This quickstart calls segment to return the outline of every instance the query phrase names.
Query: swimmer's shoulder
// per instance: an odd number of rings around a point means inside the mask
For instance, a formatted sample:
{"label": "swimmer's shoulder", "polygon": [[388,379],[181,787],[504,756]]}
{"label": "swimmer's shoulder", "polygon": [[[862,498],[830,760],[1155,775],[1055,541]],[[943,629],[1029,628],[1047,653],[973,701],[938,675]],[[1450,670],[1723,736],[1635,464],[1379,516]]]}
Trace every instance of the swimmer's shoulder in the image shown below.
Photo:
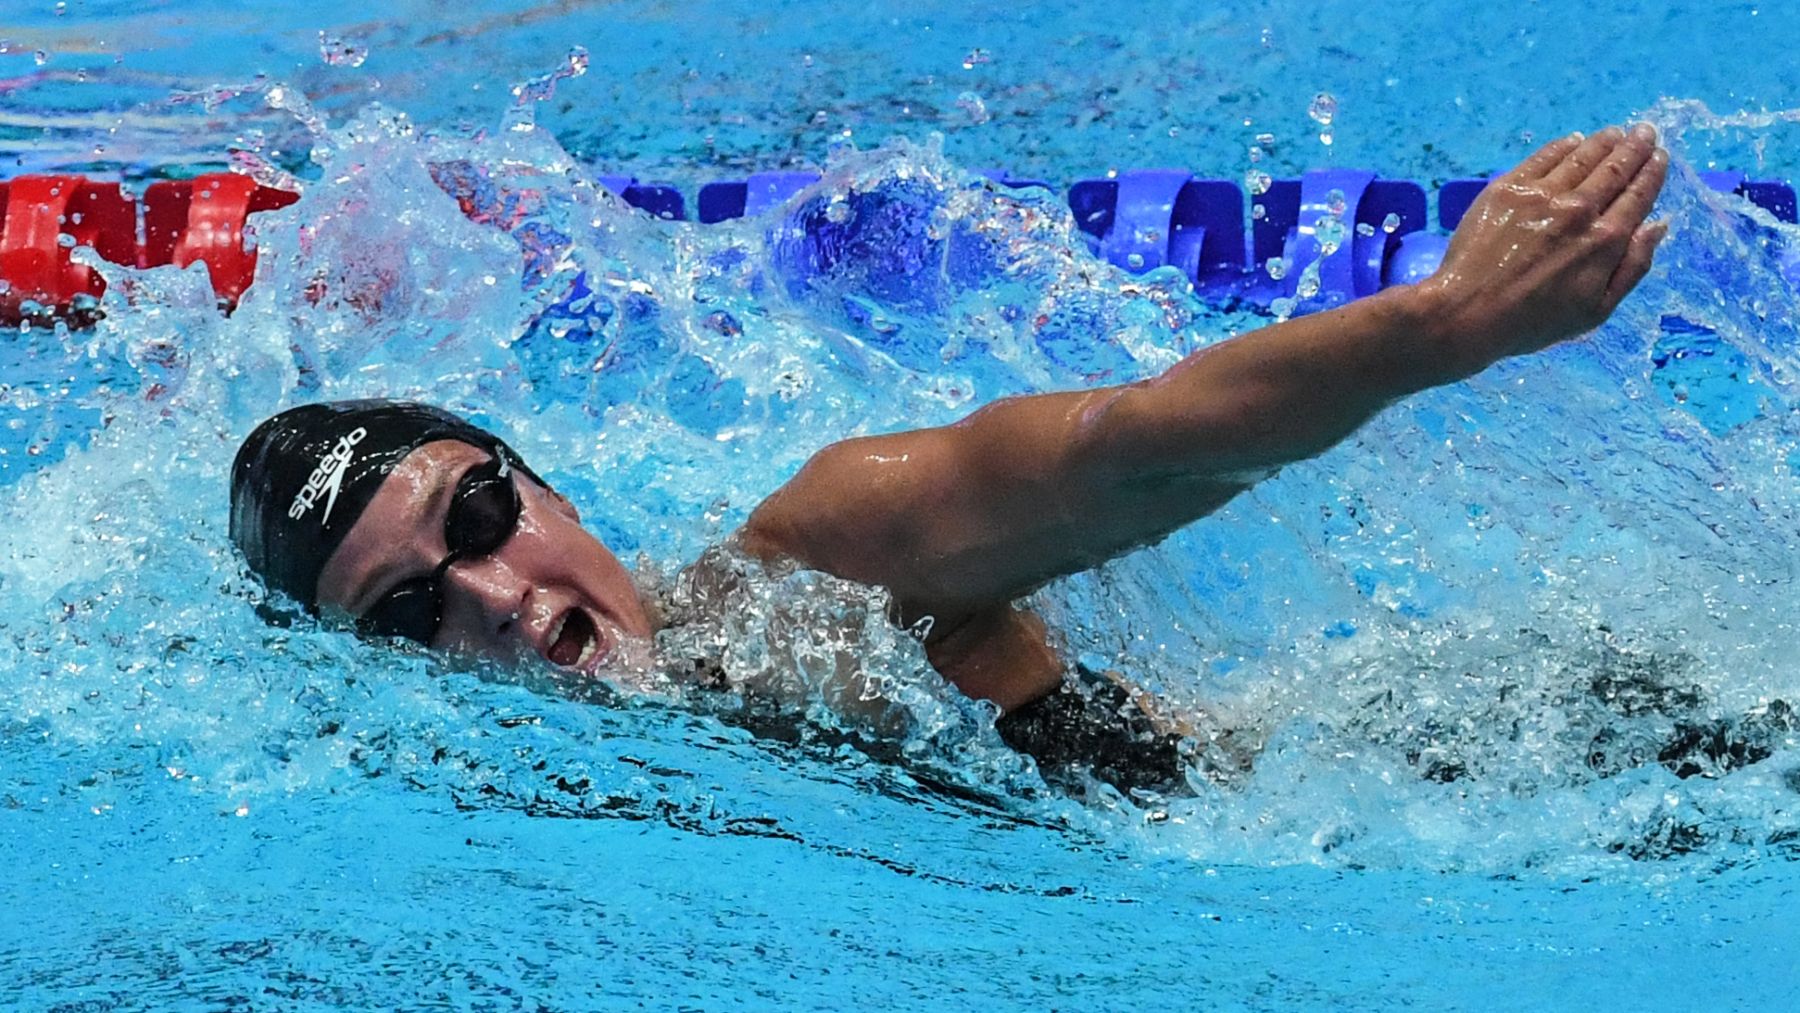
{"label": "swimmer's shoulder", "polygon": [[968,595],[943,594],[943,568],[934,564],[968,513],[957,504],[979,484],[967,480],[966,469],[959,468],[958,442],[952,426],[846,439],[815,452],[800,471],[758,505],[735,537],[745,551],[768,563],[786,561],[866,585],[885,587],[905,601],[967,599]]}

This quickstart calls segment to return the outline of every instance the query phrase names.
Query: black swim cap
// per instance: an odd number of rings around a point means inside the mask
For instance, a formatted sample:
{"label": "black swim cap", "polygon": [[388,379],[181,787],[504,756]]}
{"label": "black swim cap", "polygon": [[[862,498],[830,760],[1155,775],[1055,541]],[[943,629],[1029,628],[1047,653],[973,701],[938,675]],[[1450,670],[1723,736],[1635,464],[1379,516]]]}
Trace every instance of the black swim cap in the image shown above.
{"label": "black swim cap", "polygon": [[448,412],[419,403],[394,400],[363,400],[304,405],[287,410],[260,424],[241,445],[232,467],[230,536],[252,568],[271,589],[281,591],[316,613],[318,576],[388,476],[404,457],[422,444],[451,438],[492,452],[534,480],[542,483],[509,446],[488,432]]}

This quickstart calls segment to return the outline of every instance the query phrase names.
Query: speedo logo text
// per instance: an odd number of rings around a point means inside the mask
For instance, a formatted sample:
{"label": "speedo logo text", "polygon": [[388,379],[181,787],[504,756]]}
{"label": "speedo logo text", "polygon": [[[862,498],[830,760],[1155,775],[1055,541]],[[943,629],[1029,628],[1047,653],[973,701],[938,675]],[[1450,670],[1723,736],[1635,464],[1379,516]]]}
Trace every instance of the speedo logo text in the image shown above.
{"label": "speedo logo text", "polygon": [[299,520],[313,507],[320,496],[329,493],[320,521],[323,526],[329,518],[355,447],[367,434],[365,428],[359,427],[340,438],[330,452],[323,456],[303,487],[292,501],[287,515],[290,519]]}

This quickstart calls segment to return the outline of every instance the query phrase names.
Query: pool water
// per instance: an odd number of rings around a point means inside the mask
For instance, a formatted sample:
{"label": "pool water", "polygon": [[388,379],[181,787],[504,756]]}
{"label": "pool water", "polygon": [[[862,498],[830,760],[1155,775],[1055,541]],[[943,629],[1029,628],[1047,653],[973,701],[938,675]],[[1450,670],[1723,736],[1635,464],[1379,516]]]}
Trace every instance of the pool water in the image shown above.
{"label": "pool water", "polygon": [[[1793,13],[1591,4],[1577,24],[1545,4],[1504,11],[1435,3],[1374,23],[1363,5],[1034,6],[1028,11],[654,3],[264,8],[70,2],[21,13],[0,35],[11,172],[72,168],[134,180],[226,164],[302,191],[294,206],[256,216],[259,279],[230,318],[218,314],[201,270],[107,268],[106,318],[93,330],[26,329],[0,346],[0,968],[20,1008],[893,1008],[985,1002],[1008,1008],[1670,1008],[1785,1005],[1800,902],[1800,673],[1792,663],[1799,493],[1793,285],[1778,267],[1793,231],[1694,180],[1704,167],[1793,175]],[[1160,546],[1044,590],[1035,601],[1083,664],[1121,670],[1262,744],[1253,772],[1178,799],[1052,790],[993,734],[991,714],[943,687],[874,593],[815,575],[761,578],[731,617],[670,636],[672,651],[705,641],[741,673],[771,673],[803,700],[781,736],[753,735],[703,703],[658,693],[563,696],[538,674],[471,670],[307,625],[269,626],[225,536],[225,465],[254,422],[298,400],[384,395],[425,398],[489,423],[577,504],[594,531],[659,582],[721,538],[822,444],[849,436],[952,421],[994,397],[1139,378],[1267,318],[1198,302],[1173,273],[1127,276],[1090,259],[1057,192],[996,192],[979,169],[1057,181],[1175,163],[1215,177],[1353,164],[1427,182],[1504,167],[1550,136],[1639,114],[1658,123],[1677,161],[1660,209],[1673,225],[1654,274],[1594,337],[1405,401],[1321,459],[1295,466]],[[590,182],[601,169],[679,184],[804,163],[826,177],[781,212],[714,227],[655,221],[622,206]],[[846,643],[861,655],[884,714],[874,721],[834,706],[818,660]],[[828,271],[813,270],[789,221],[823,214],[860,238]]]}

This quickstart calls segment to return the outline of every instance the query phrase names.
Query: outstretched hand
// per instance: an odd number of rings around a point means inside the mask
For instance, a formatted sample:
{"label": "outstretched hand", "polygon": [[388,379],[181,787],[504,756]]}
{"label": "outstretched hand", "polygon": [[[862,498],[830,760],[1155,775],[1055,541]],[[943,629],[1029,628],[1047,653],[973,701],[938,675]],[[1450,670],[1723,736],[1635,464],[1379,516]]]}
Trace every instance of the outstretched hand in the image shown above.
{"label": "outstretched hand", "polygon": [[1668,158],[1650,125],[1639,123],[1628,132],[1611,126],[1587,138],[1573,134],[1545,145],[1510,172],[1490,182],[1454,234],[1438,272],[1418,287],[1436,322],[1446,380],[1470,375],[1503,358],[1533,352],[1599,326],[1647,273],[1667,225],[1646,221],[1665,179]]}

